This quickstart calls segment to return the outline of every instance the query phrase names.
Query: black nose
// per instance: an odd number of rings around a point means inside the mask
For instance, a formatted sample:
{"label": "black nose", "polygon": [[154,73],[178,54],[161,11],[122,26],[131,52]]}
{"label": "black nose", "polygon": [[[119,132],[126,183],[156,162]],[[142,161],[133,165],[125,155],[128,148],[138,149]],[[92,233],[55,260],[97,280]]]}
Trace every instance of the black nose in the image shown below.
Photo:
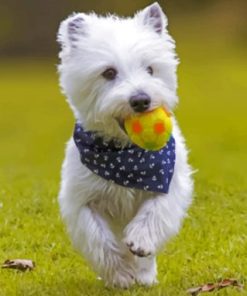
{"label": "black nose", "polygon": [[130,97],[129,102],[130,105],[135,112],[143,112],[147,110],[150,107],[151,101],[150,97],[145,93],[144,92],[140,92],[140,93],[134,95]]}

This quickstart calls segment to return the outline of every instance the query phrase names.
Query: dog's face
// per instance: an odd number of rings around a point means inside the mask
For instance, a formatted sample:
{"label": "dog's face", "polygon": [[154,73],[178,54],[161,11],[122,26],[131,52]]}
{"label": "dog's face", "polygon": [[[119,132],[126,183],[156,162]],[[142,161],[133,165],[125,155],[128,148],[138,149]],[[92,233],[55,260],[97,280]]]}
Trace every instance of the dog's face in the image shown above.
{"label": "dog's face", "polygon": [[175,46],[166,29],[167,20],[159,5],[156,3],[139,12],[132,18],[122,19],[115,16],[102,17],[94,14],[75,14],[62,22],[58,34],[58,41],[63,45],[60,53],[61,63],[59,67],[61,86],[68,99],[77,119],[81,121],[86,130],[96,130],[107,136],[124,138],[126,136],[121,127],[124,118],[134,112],[144,112],[163,105],[171,110],[177,102],[176,89],[176,71],[177,61],[174,50]]}

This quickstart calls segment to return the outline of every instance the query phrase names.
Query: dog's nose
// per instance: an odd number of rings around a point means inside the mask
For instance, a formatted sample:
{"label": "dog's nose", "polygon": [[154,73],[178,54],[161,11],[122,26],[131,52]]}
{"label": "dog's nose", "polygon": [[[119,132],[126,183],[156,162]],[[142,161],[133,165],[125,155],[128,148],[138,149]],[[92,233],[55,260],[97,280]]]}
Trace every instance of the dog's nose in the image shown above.
{"label": "dog's nose", "polygon": [[136,112],[143,112],[147,110],[150,106],[151,102],[151,98],[145,93],[144,92],[140,92],[140,93],[134,95],[130,97],[129,102],[130,105],[132,109]]}

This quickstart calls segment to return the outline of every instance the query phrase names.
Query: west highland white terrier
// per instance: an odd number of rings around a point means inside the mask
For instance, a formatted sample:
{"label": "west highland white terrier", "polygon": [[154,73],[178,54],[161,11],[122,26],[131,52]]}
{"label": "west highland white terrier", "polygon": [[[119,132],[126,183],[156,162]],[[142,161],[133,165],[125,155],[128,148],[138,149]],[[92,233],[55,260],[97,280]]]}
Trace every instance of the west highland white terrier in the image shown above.
{"label": "west highland white terrier", "polygon": [[[95,271],[105,282],[109,286],[127,288],[135,283],[150,286],[157,282],[156,254],[172,236],[178,232],[183,218],[192,199],[193,183],[191,176],[191,169],[187,162],[187,152],[183,137],[172,112],[178,101],[176,93],[177,84],[176,71],[178,62],[175,52],[175,44],[167,30],[167,18],[157,2],[134,14],[134,18],[120,18],[114,15],[100,16],[93,14],[75,13],[61,23],[58,34],[58,41],[61,45],[59,72],[61,87],[75,116],[76,122],[74,134],[67,144],[66,154],[62,169],[62,178],[59,199],[62,216],[66,223],[74,245],[90,263]],[[123,120],[131,114],[149,111],[163,105],[172,113],[173,126],[172,139],[165,148],[154,152],[144,150],[131,143],[123,127]]]}

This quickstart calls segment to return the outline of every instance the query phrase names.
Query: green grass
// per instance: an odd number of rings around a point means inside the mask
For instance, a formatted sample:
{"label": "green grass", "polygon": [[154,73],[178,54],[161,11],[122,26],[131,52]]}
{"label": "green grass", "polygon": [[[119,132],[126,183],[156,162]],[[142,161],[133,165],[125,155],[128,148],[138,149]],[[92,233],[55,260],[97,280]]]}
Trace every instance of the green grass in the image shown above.
{"label": "green grass", "polygon": [[[189,43],[178,47],[182,63],[179,69],[179,91],[181,102],[176,112],[191,151],[190,160],[192,164],[198,171],[196,175],[194,203],[179,235],[171,241],[159,256],[159,286],[149,289],[137,286],[127,291],[105,289],[102,282],[96,280],[95,275],[81,257],[72,248],[59,215],[57,200],[60,168],[64,152],[64,144],[71,134],[73,127],[73,119],[70,111],[59,91],[55,66],[52,61],[42,60],[2,61],[0,71],[0,248],[0,262],[8,258],[31,258],[37,263],[34,271],[23,273],[12,270],[0,270],[0,296],[25,295],[49,295],[53,296],[74,295],[133,295],[172,296],[187,295],[186,290],[190,287],[228,277],[235,277],[245,284],[247,273],[247,184],[246,170],[247,158],[246,147],[247,143],[246,118],[247,100],[246,70],[247,64],[243,53],[239,49],[219,47],[214,52],[214,46]],[[237,289],[229,288],[211,294],[216,295],[239,295]],[[245,289],[241,295],[247,295]]]}

